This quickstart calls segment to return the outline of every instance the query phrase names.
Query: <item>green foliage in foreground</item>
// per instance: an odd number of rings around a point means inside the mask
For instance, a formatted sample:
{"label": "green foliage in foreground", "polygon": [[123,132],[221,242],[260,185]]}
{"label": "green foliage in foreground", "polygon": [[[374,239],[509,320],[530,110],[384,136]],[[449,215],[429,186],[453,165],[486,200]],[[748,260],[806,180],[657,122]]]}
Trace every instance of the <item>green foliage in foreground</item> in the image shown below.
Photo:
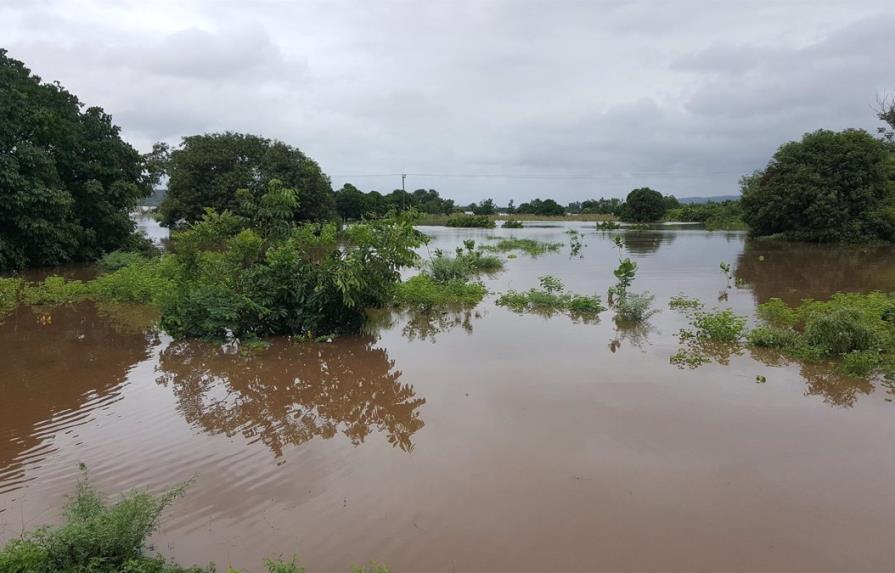
{"label": "green foliage in foreground", "polygon": [[448,306],[452,305],[473,306],[479,303],[487,293],[486,287],[480,283],[472,283],[460,278],[451,279],[440,283],[427,274],[419,274],[397,285],[394,300],[395,304],[402,306],[421,307]]}
{"label": "green foliage in foreground", "polygon": [[508,238],[506,239],[499,239],[497,243],[492,245],[485,245],[481,247],[481,250],[495,252],[507,252],[517,250],[522,251],[533,257],[537,256],[550,252],[557,252],[564,244],[538,241],[531,239]]}
{"label": "green foliage in foreground", "polygon": [[495,228],[495,221],[486,215],[475,215],[455,214],[450,216],[449,216],[445,223],[446,226],[451,227],[474,228]]}
{"label": "green foliage in foreground", "polygon": [[549,315],[555,312],[567,312],[574,317],[594,317],[605,310],[599,296],[586,296],[565,292],[565,288],[561,281],[555,277],[548,275],[539,278],[541,289],[532,289],[522,292],[511,290],[498,297],[497,305],[505,306],[517,312],[535,312]]}
{"label": "green foliage in foreground", "polygon": [[[184,487],[174,488],[157,497],[141,491],[130,492],[111,504],[84,478],[78,485],[74,496],[64,509],[64,524],[55,528],[43,527],[12,540],[0,550],[0,570],[4,573],[213,573],[216,567],[183,567],[152,553],[146,538],[158,529],[161,513],[183,493]],[[270,573],[301,573],[305,570],[293,559],[288,561],[279,558],[265,560],[265,566]],[[389,573],[386,567],[372,563],[367,566],[353,568],[355,573]]]}
{"label": "green foliage in foreground", "polygon": [[744,230],[748,228],[743,218],[742,204],[735,199],[721,202],[710,202],[699,204],[687,204],[670,210],[666,212],[664,220],[674,222],[702,222],[708,230]]}

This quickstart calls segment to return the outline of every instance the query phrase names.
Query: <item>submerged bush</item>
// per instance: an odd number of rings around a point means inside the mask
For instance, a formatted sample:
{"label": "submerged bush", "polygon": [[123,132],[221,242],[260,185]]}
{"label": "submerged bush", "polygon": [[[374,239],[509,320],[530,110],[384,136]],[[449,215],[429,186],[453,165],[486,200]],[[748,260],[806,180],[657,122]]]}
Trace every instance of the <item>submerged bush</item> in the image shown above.
{"label": "submerged bush", "polygon": [[505,252],[517,250],[523,251],[531,256],[537,256],[549,252],[554,252],[563,246],[563,243],[557,243],[543,242],[530,239],[506,238],[508,239],[499,239],[497,243],[492,245],[486,245],[480,248],[486,251],[499,252]]}
{"label": "submerged bush", "polygon": [[523,312],[528,311],[546,313],[561,311],[569,312],[572,316],[593,316],[607,309],[602,304],[599,296],[587,296],[564,292],[565,288],[561,281],[555,277],[548,275],[539,278],[541,289],[532,289],[522,292],[511,290],[498,297],[497,305],[505,306],[517,312]]}
{"label": "submerged bush", "polygon": [[795,344],[798,339],[798,333],[791,329],[768,325],[764,326],[760,326],[750,331],[747,335],[747,341],[750,346],[761,348],[786,348]]}
{"label": "submerged bush", "polygon": [[519,229],[524,227],[523,223],[520,221],[512,219],[508,219],[503,223],[502,228],[515,229]]}
{"label": "submerged bush", "polygon": [[450,216],[444,224],[449,227],[474,228],[495,228],[495,222],[489,217],[485,215],[476,215],[454,214]]}
{"label": "submerged bush", "polygon": [[746,318],[735,314],[731,309],[715,312],[696,312],[691,323],[695,330],[694,334],[697,338],[717,342],[731,343],[740,341],[745,334]]}
{"label": "submerged bush", "polygon": [[477,305],[487,293],[486,287],[480,283],[470,283],[463,279],[451,279],[440,283],[427,274],[419,274],[397,285],[394,300],[396,304],[404,306],[429,307],[447,305]]}
{"label": "submerged bush", "polygon": [[804,340],[807,345],[820,349],[825,354],[834,356],[857,351],[863,351],[878,347],[880,341],[873,329],[862,321],[860,315],[856,310],[842,308],[826,313],[817,312],[811,315],[806,322],[804,333]]}
{"label": "submerged bush", "polygon": [[651,308],[654,297],[648,293],[626,293],[625,295],[617,298],[614,302],[614,308],[616,312],[615,319],[619,322],[629,323],[646,321],[650,317],[659,311]]}

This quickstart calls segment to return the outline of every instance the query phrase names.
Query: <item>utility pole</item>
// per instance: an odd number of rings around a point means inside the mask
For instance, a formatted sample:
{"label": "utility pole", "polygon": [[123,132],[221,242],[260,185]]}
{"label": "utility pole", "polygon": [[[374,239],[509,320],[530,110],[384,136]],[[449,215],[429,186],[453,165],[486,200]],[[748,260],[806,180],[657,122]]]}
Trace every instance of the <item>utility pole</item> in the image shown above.
{"label": "utility pole", "polygon": [[405,184],[406,174],[402,172],[401,178],[402,176],[402,210],[406,211],[406,195]]}

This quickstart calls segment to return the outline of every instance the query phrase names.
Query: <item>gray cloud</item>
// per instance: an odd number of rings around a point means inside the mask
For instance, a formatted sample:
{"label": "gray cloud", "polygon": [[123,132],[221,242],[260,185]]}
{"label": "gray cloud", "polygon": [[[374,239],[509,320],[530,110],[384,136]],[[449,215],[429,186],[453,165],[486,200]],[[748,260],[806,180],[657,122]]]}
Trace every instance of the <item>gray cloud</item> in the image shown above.
{"label": "gray cloud", "polygon": [[701,0],[621,2],[614,1],[461,0],[454,2],[315,0],[306,2],[213,0],[142,2],[134,0],[48,0],[26,3],[0,1],[0,35],[9,51],[46,79],[60,81],[89,104],[104,106],[134,144],[145,150],[157,139],[175,142],[187,134],[226,129],[248,131],[288,141],[317,159],[338,185],[349,179],[362,188],[389,190],[401,179],[372,175],[408,172],[410,187],[434,187],[464,202],[491,196],[501,202],[550,195],[566,201],[598,195],[620,195],[645,184],[680,196],[735,193],[739,176],[763,165],[779,144],[816,128],[875,127],[872,106],[878,94],[895,88],[888,59],[895,46],[895,11],[888,1],[751,0],[719,3]]}

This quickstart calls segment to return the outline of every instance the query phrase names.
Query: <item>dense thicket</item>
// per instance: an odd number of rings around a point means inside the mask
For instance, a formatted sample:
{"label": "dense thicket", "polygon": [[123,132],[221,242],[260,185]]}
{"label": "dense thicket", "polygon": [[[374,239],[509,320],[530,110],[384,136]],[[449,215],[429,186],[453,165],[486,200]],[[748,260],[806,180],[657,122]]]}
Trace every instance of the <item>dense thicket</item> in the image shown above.
{"label": "dense thicket", "polygon": [[120,248],[133,240],[134,225],[128,215],[138,198],[149,194],[151,177],[145,172],[141,155],[122,139],[110,116],[98,107],[85,108],[78,98],[58,84],[44,83],[19,61],[8,57],[5,50],[0,49],[0,271],[32,266],[50,265],[97,258],[107,251]]}
{"label": "dense thicket", "polygon": [[235,209],[238,203],[237,192],[246,189],[254,198],[265,194],[268,182],[275,179],[298,192],[301,207],[295,213],[297,220],[308,221],[334,220],[337,216],[335,197],[329,180],[318,164],[298,149],[282,142],[248,134],[226,132],[185,137],[179,147],[171,151],[165,166],[169,179],[167,193],[159,208],[163,225],[173,226],[179,221],[192,222],[200,220],[208,207],[221,212]]}
{"label": "dense thicket", "polygon": [[734,230],[739,229],[745,229],[746,225],[742,218],[743,214],[741,202],[737,200],[726,200],[728,201],[686,204],[668,210],[665,215],[665,220],[681,222],[697,222],[704,223],[707,229],[711,230],[718,229]]}
{"label": "dense thicket", "polygon": [[856,242],[895,240],[895,156],[888,149],[886,144],[862,130],[847,130],[840,132],[820,130],[805,135],[801,141],[788,142],[779,148],[765,169],[743,179],[742,203],[744,219],[755,235],[780,235],[790,239],[823,242],[835,241]]}

